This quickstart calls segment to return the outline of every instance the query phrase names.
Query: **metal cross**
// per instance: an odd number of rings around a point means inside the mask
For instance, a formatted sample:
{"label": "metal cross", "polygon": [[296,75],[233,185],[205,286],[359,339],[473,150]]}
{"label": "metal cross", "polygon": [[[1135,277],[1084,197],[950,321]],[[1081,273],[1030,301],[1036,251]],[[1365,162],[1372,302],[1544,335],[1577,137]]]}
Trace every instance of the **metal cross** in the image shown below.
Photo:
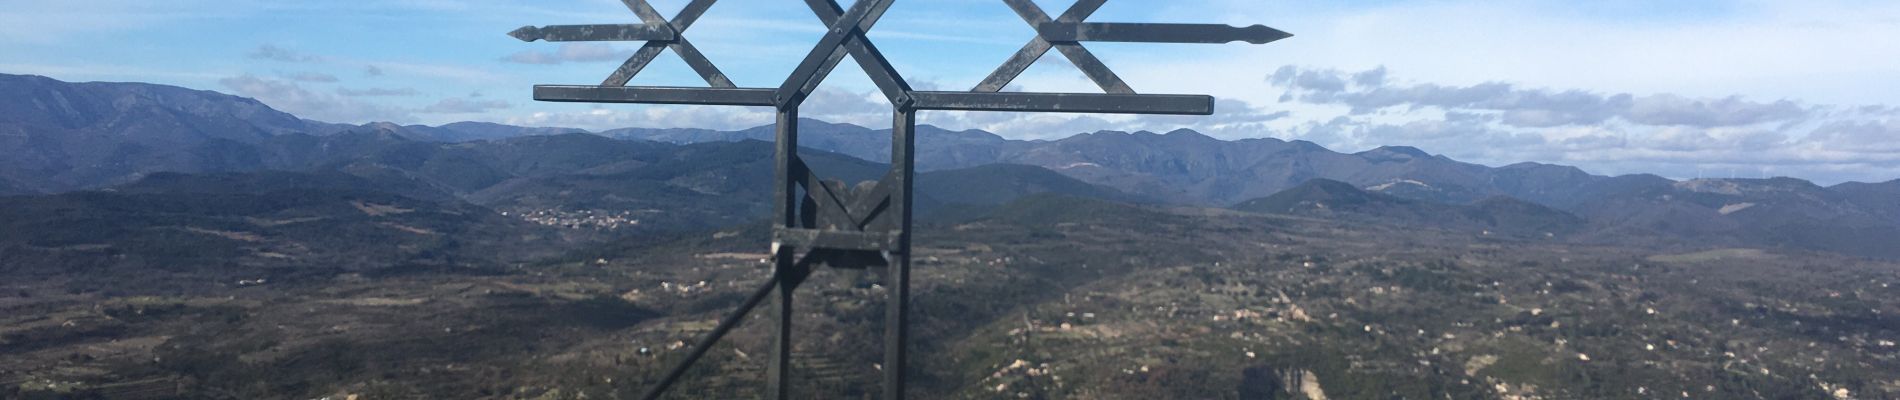
{"label": "metal cross", "polygon": [[[774,107],[777,112],[776,174],[772,276],[696,345],[680,363],[642,397],[655,400],[772,293],[779,293],[774,358],[768,376],[768,394],[775,399],[788,399],[793,292],[820,264],[838,268],[888,267],[884,399],[903,399],[906,390],[909,294],[917,111],[926,110],[1212,115],[1214,98],[1202,95],[1139,95],[1079,42],[1224,43],[1238,41],[1261,44],[1292,36],[1267,26],[1233,27],[1224,25],[1092,23],[1083,22],[1108,0],[1080,0],[1054,20],[1029,0],[1002,0],[1036,30],[1038,35],[971,92],[914,91],[866,35],[896,0],[858,0],[847,10],[833,0],[804,0],[828,30],[779,88],[738,88],[682,35],[716,0],[693,0],[672,21],[664,20],[645,0],[622,0],[644,23],[636,25],[570,25],[521,28],[509,34],[523,41],[646,41],[645,45],[599,86],[543,85],[533,88],[536,101],[563,102],[716,105]],[[823,178],[798,156],[798,110],[847,54],[857,61],[893,106],[892,168],[880,181],[852,186]],[[1006,93],[1001,90],[1051,49],[1059,51],[1105,91],[1101,94],[1069,93]],[[667,47],[677,53],[704,78],[710,87],[627,87],[627,83]]]}

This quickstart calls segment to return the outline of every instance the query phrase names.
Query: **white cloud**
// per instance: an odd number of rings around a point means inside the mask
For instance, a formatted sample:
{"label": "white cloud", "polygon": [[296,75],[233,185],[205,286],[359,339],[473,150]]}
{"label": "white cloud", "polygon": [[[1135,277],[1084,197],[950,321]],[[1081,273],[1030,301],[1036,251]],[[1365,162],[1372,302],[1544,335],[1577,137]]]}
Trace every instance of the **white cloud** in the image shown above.
{"label": "white cloud", "polygon": [[339,82],[339,78],[333,75],[313,72],[300,72],[296,73],[282,74],[284,78],[299,82],[312,83],[334,83]]}
{"label": "white cloud", "polygon": [[0,70],[7,73],[40,75],[65,80],[73,80],[79,77],[94,77],[118,79],[137,79],[150,80],[156,77],[161,78],[186,80],[197,79],[216,79],[229,76],[231,74],[212,71],[175,71],[151,68],[143,66],[98,64],[84,65],[56,65],[42,64],[0,63]]}
{"label": "white cloud", "polygon": [[506,101],[496,100],[477,100],[465,98],[445,98],[432,105],[416,110],[417,113],[430,114],[478,114],[491,111],[511,108],[512,104]]}
{"label": "white cloud", "polygon": [[222,79],[218,82],[237,95],[254,98],[272,107],[304,118],[336,122],[380,121],[407,122],[413,119],[408,112],[399,108],[366,102],[332,93],[309,91],[293,81],[264,78],[247,74]]}
{"label": "white cloud", "polygon": [[503,58],[502,61],[513,63],[545,65],[555,65],[572,62],[620,62],[626,60],[635,53],[634,49],[617,47],[601,43],[564,43],[557,50],[549,51],[536,51],[530,50],[518,52]]}
{"label": "white cloud", "polygon": [[[1504,124],[1521,127],[1545,127],[1600,124],[1615,119],[1643,125],[1675,125],[1707,128],[1791,122],[1809,118],[1811,109],[1791,101],[1755,102],[1736,96],[1717,99],[1694,99],[1672,94],[1638,96],[1630,94],[1600,94],[1582,90],[1525,89],[1506,82],[1488,82],[1467,86],[1448,86],[1436,84],[1395,84],[1386,78],[1384,68],[1355,73],[1327,70],[1302,69],[1288,66],[1280,69],[1268,78],[1270,83],[1286,90],[1279,100],[1348,106],[1355,115],[1392,110],[1415,110],[1428,107],[1451,110],[1498,112]],[[1356,78],[1370,75],[1380,76],[1377,80]]]}
{"label": "white cloud", "polygon": [[597,107],[583,111],[535,112],[522,116],[510,117],[503,123],[520,126],[563,126],[600,131],[632,127],[653,127],[657,128],[686,127],[726,130],[744,129],[773,123],[776,114],[769,108],[749,107],[638,106],[626,107]]}
{"label": "white cloud", "polygon": [[246,53],[246,57],[255,60],[262,60],[291,63],[319,63],[325,60],[321,57],[305,54],[271,44],[262,44]]}
{"label": "white cloud", "polygon": [[372,88],[360,89],[338,88],[336,92],[340,95],[352,97],[402,97],[415,96],[420,94],[417,90],[409,88]]}
{"label": "white cloud", "polygon": [[1283,104],[1292,107],[1333,107],[1301,115],[1308,120],[1331,118],[1324,123],[1310,122],[1292,127],[1285,137],[1309,139],[1338,150],[1353,151],[1384,145],[1413,145],[1463,160],[1496,165],[1527,161],[1575,164],[1598,173],[1655,173],[1676,177],[1691,177],[1708,170],[1739,170],[1750,174],[1809,174],[1800,177],[1826,182],[1854,179],[1888,180],[1900,175],[1900,144],[1900,121],[1884,106],[1845,107],[1803,104],[1791,101],[1758,102],[1743,97],[1699,98],[1675,94],[1602,94],[1588,91],[1523,88],[1509,83],[1491,82],[1462,86],[1404,82],[1392,78],[1382,69],[1356,73],[1287,67],[1274,74],[1270,82],[1284,90]]}
{"label": "white cloud", "polygon": [[1301,64],[1363,70],[1384,64],[1421,80],[1459,86],[1498,80],[1538,86],[1582,88],[1599,91],[1676,93],[1691,97],[1718,98],[1738,94],[1767,99],[1801,99],[1825,103],[1893,103],[1900,86],[1900,41],[1885,39],[1900,36],[1900,2],[1857,0],[1671,2],[1636,2],[1644,12],[1633,15],[1593,15],[1587,10],[1605,3],[1546,0],[1475,2],[1388,2],[1350,7],[1250,0],[1226,0],[1212,13],[1234,21],[1271,24],[1299,36],[1267,46],[1219,48],[1205,51],[1240,55],[1209,60],[1195,69],[1234,72],[1263,65]]}

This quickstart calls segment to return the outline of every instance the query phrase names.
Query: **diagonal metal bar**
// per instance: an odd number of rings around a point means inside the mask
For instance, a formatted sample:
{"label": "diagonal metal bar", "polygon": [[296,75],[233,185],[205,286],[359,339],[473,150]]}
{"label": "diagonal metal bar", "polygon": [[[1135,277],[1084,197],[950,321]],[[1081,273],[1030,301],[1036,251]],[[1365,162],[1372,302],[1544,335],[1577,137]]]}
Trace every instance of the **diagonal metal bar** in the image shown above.
{"label": "diagonal metal bar", "polygon": [[697,20],[703,16],[711,6],[713,6],[716,0],[694,0],[679,11],[671,21],[671,25],[678,29],[692,26]]}
{"label": "diagonal metal bar", "polygon": [[797,169],[803,172],[799,183],[806,188],[806,192],[819,208],[833,212],[840,213],[854,225],[862,225],[862,220],[848,209],[847,202],[841,188],[836,187],[823,179],[800,160]]}
{"label": "diagonal metal bar", "polygon": [[857,194],[847,207],[853,215],[862,216],[863,220],[859,227],[868,226],[880,217],[882,212],[891,199],[892,195],[900,184],[898,180],[901,172],[894,168],[880,179],[868,192]]}
{"label": "diagonal metal bar", "polygon": [[682,360],[658,383],[647,391],[641,398],[647,400],[656,400],[675,383],[701,358],[717,343],[744,321],[745,317],[768,297],[779,285],[781,277],[775,273],[746,299],[737,310],[727,316],[710,332],[699,340],[686,358]]}
{"label": "diagonal metal bar", "polygon": [[624,4],[650,26],[665,26],[676,32],[675,38],[668,41],[649,41],[603,82],[601,86],[623,87],[636,75],[657,58],[662,48],[670,48],[711,86],[715,88],[733,88],[737,86],[682,35],[713,5],[716,0],[696,0],[688,4],[669,22],[663,19],[646,0],[623,0]]}
{"label": "diagonal metal bar", "polygon": [[1265,44],[1293,36],[1283,31],[1262,25],[1243,27],[1215,24],[1161,24],[1139,23],[1087,23],[1057,22],[1042,25],[1037,29],[1043,40],[1055,42],[1136,42],[1159,43],[1194,43],[1217,44],[1235,42],[1246,42],[1254,44]]}
{"label": "diagonal metal bar", "polygon": [[[601,86],[619,87],[624,86],[635,76],[659,56],[661,51],[668,46],[665,42],[650,41],[645,44],[604,80]],[[645,23],[650,26],[672,26],[662,19],[656,10],[645,0],[623,0],[622,2]],[[677,31],[683,34],[684,29]]]}
{"label": "diagonal metal bar", "polygon": [[628,7],[630,11],[634,12],[646,25],[656,27],[669,25],[668,21],[662,16],[645,0],[622,0],[622,3]]}
{"label": "diagonal metal bar", "polygon": [[783,245],[811,249],[863,251],[889,251],[902,236],[899,232],[862,232],[782,228],[774,230],[774,240]]}
{"label": "diagonal metal bar", "polygon": [[[866,36],[864,32],[858,32],[848,36],[844,44],[849,50],[850,56],[855,60],[892,104],[908,104],[908,94],[912,89],[901,75]],[[833,0],[806,0],[809,6],[826,26],[835,25],[845,11]]]}
{"label": "diagonal metal bar", "polygon": [[871,189],[864,193],[851,193],[826,181],[819,175],[800,160],[795,168],[804,178],[796,180],[798,184],[806,188],[818,208],[841,213],[851,221],[856,229],[863,230],[877,219],[898,185],[896,181],[899,174],[895,168],[877,181]]}
{"label": "diagonal metal bar", "polygon": [[849,51],[843,45],[847,37],[854,34],[861,35],[872,28],[895,0],[860,0],[833,23],[827,34],[823,37],[779,89],[777,97],[780,108],[792,107],[803,101]]}
{"label": "diagonal metal bar", "polygon": [[1022,48],[983,81],[976,86],[972,91],[990,93],[999,92],[1018,77],[1050,50],[1053,46],[1048,42],[1038,37]]}
{"label": "diagonal metal bar", "polygon": [[1069,59],[1073,64],[1107,93],[1114,94],[1136,94],[1136,91],[1117,75],[1101,60],[1079,44],[1055,44],[1055,49]]}
{"label": "diagonal metal bar", "polygon": [[684,60],[684,61],[712,87],[717,88],[736,88],[736,84],[731,81],[728,77],[708,60],[699,50],[683,37],[668,45]]}
{"label": "diagonal metal bar", "polygon": [[810,268],[800,268],[798,262],[794,260],[793,247],[781,245],[776,241],[773,246],[776,257],[774,274],[779,276],[779,297],[776,307],[775,319],[776,331],[773,340],[771,361],[768,367],[768,392],[771,399],[780,400],[790,400],[790,394],[792,365],[791,358],[794,347],[792,340],[793,323],[795,318],[794,310],[795,290],[803,276],[808,276]]}
{"label": "diagonal metal bar", "polygon": [[666,48],[666,44],[659,42],[648,42],[604,80],[600,86],[609,87],[623,87],[649,64],[659,56],[660,52]]}
{"label": "diagonal metal bar", "polygon": [[735,84],[683,36],[684,31],[695,22],[714,4],[715,0],[695,0],[683,8],[670,23],[666,20],[645,0],[623,0],[641,19],[649,24],[661,24],[670,26],[682,34],[665,45],[672,50],[712,87],[719,88],[735,88]]}
{"label": "diagonal metal bar", "polygon": [[[1080,44],[1072,42],[1052,42],[1052,46],[1107,93],[1114,94],[1135,94],[1134,90],[1099,59]],[[1039,27],[1053,22],[1047,14],[1030,0],[1003,0],[1027,22],[1033,27]],[[1098,8],[1103,0],[1096,0],[1094,6]]]}
{"label": "diagonal metal bar", "polygon": [[[1038,36],[1023,47],[972,91],[977,92],[999,92],[1041,58],[1053,47],[1052,43]],[[1090,16],[1108,0],[1081,0],[1070,7],[1057,21],[1062,22],[1080,22]],[[1041,13],[1037,8],[1033,13]],[[1032,2],[1028,7],[1035,7]],[[1014,8],[1019,6],[1010,4]]]}

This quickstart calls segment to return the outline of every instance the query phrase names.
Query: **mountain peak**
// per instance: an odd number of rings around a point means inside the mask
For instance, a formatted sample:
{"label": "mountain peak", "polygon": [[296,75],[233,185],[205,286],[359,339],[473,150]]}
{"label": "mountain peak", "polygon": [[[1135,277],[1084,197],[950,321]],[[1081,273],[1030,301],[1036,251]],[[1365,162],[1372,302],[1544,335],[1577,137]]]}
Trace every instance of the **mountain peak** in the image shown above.
{"label": "mountain peak", "polygon": [[870,131],[870,128],[849,123],[834,123],[817,119],[805,118],[799,118],[799,127],[802,129],[838,129]]}
{"label": "mountain peak", "polygon": [[1180,137],[1200,139],[1204,138],[1207,139],[1216,139],[1200,132],[1190,129],[1183,128],[1168,132],[1163,136],[1174,137]]}
{"label": "mountain peak", "polygon": [[26,82],[30,81],[34,82],[51,83],[56,83],[61,82],[52,78],[40,75],[26,74],[12,74],[0,73],[0,81],[17,81]]}
{"label": "mountain peak", "polygon": [[1751,193],[1807,191],[1819,191],[1825,189],[1809,181],[1795,178],[1779,177],[1766,179],[1700,179],[1678,182],[1674,185],[1679,189],[1695,192],[1734,195],[1741,195]]}
{"label": "mountain peak", "polygon": [[1297,186],[1266,197],[1250,200],[1237,205],[1233,209],[1245,211],[1271,213],[1283,213],[1300,209],[1329,209],[1341,207],[1358,207],[1376,203],[1404,203],[1409,201],[1394,197],[1366,191],[1346,182],[1322,178],[1309,180]]}
{"label": "mountain peak", "polygon": [[1305,140],[1294,140],[1288,142],[1303,151],[1321,151],[1330,152],[1331,150],[1317,143]]}
{"label": "mountain peak", "polygon": [[1398,155],[1407,156],[1413,158],[1432,158],[1432,155],[1418,148],[1409,146],[1382,146],[1375,149],[1359,153],[1359,155]]}

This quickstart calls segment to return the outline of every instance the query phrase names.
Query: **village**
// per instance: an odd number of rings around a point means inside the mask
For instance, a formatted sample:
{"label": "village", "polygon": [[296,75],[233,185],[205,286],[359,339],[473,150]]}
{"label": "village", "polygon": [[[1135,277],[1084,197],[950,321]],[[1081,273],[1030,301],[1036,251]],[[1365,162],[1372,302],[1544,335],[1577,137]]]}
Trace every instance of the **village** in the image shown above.
{"label": "village", "polygon": [[539,210],[521,210],[500,212],[504,216],[513,217],[540,225],[570,229],[602,230],[611,231],[641,225],[641,220],[635,217],[636,211],[609,211],[585,210],[573,211],[561,209],[541,209]]}

